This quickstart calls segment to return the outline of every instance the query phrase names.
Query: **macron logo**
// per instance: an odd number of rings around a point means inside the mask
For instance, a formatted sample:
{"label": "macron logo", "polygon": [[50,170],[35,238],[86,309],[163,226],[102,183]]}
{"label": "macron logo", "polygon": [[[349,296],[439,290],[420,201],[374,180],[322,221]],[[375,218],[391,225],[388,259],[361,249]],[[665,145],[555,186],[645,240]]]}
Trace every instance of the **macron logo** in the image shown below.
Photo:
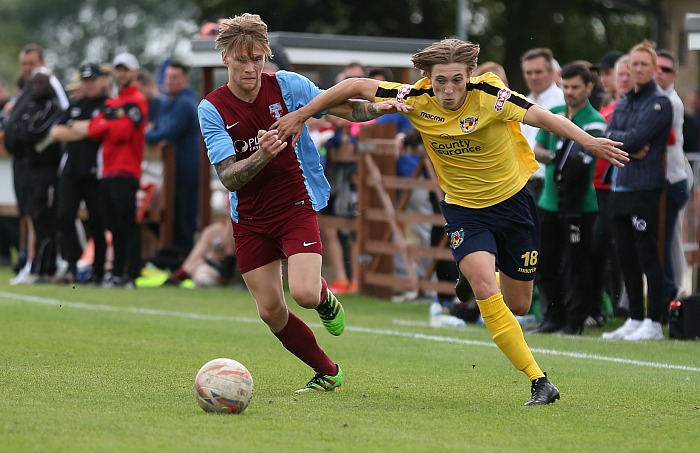
{"label": "macron logo", "polygon": [[306,247],[313,245],[317,243],[317,241],[313,242],[309,242],[311,243],[303,242],[303,246]]}
{"label": "macron logo", "polygon": [[235,122],[237,123],[234,123],[230,125],[226,125],[226,129],[228,130],[232,128],[238,124],[239,124],[239,122]]}

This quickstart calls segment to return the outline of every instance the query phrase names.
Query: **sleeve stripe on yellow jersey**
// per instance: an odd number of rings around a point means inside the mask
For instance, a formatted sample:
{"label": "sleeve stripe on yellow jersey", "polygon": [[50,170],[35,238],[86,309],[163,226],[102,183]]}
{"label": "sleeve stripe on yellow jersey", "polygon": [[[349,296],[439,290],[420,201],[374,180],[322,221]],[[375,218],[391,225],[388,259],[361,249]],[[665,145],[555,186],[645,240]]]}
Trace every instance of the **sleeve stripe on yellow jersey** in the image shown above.
{"label": "sleeve stripe on yellow jersey", "polygon": [[[498,98],[504,88],[498,87],[484,82],[480,82],[475,84],[471,83],[468,83],[467,86],[468,91],[475,90],[479,90]],[[519,96],[509,96],[505,102],[511,102],[516,105],[526,110],[530,108],[533,104],[523,97]]]}
{"label": "sleeve stripe on yellow jersey", "polygon": [[[399,94],[398,88],[390,89],[379,87],[378,88],[375,96],[378,98],[397,98]],[[408,94],[403,94],[403,98],[410,97],[417,97],[426,94],[433,97],[433,92],[432,88],[426,89],[418,89],[412,88]]]}

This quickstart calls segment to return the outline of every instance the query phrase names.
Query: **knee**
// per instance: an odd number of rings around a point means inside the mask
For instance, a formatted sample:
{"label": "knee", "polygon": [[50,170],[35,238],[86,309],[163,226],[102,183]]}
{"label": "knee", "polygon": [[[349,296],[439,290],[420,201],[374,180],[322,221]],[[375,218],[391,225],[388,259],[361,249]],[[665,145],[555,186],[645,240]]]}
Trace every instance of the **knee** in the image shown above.
{"label": "knee", "polygon": [[297,287],[292,289],[290,288],[291,295],[298,305],[304,308],[310,309],[318,306],[320,298],[320,288],[313,288],[306,286],[301,288]]}
{"label": "knee", "polygon": [[275,305],[274,307],[264,307],[258,304],[258,312],[259,316],[264,323],[269,326],[273,328],[279,325],[281,321],[285,318],[286,314],[286,306],[283,304],[279,305]]}
{"label": "knee", "polygon": [[518,315],[521,316],[526,314],[529,312],[531,303],[530,304],[530,300],[516,300],[511,303],[506,303],[514,315]]}

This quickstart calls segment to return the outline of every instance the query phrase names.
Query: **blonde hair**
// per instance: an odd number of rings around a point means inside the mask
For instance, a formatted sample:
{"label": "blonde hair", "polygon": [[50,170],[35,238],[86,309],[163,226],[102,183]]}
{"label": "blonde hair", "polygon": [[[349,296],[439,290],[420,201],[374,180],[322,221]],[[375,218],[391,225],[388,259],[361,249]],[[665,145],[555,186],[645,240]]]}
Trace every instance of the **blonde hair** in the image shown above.
{"label": "blonde hair", "polygon": [[492,61],[488,61],[478,65],[474,71],[475,72],[471,75],[475,77],[483,74],[487,72],[490,72],[496,75],[503,81],[505,85],[508,85],[508,82],[505,70],[501,64]]}
{"label": "blonde hair", "polygon": [[655,66],[657,62],[656,43],[645,39],[645,40],[637,44],[630,49],[629,53],[630,55],[635,52],[645,52],[649,54],[652,58],[652,62]]}
{"label": "blonde hair", "polygon": [[435,64],[441,64],[460,63],[465,65],[468,72],[472,72],[476,68],[479,51],[479,45],[468,42],[455,38],[450,38],[434,43],[413,55],[411,59],[415,68],[419,69],[425,74],[429,74]]}
{"label": "blonde hair", "polygon": [[244,14],[221,20],[219,24],[219,30],[215,42],[215,49],[221,49],[226,55],[239,55],[246,54],[251,57],[255,48],[259,47],[269,59],[273,56],[269,43],[267,26],[260,16],[255,14],[244,13]]}

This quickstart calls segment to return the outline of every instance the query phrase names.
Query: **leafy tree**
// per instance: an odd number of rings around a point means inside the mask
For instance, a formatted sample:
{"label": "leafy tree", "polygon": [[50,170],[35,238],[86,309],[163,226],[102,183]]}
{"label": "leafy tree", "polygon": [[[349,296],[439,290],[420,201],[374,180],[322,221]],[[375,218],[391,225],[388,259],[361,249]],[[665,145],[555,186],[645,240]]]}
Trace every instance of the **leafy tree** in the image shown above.
{"label": "leafy tree", "polygon": [[[660,0],[597,0],[472,0],[468,19],[468,39],[482,45],[480,61],[492,60],[501,62],[505,67],[512,85],[519,90],[524,90],[520,69],[519,58],[525,50],[534,47],[549,46],[561,64],[581,58],[595,63],[606,51],[614,48],[625,50],[645,38],[652,37],[654,14]],[[417,38],[438,40],[456,34],[457,0],[355,0],[351,2],[344,0],[242,0],[233,3],[223,0],[193,0],[200,8],[202,20],[212,20],[252,11],[262,16],[271,31],[280,31]]]}
{"label": "leafy tree", "polygon": [[[108,61],[119,51],[129,51],[138,56],[142,65],[155,66],[168,56],[184,56],[189,50],[189,41],[198,28],[194,20],[197,15],[196,6],[189,0],[171,0],[166,2],[157,0],[35,0],[30,2],[15,0],[3,0],[11,3],[0,8],[0,38],[7,34],[11,36],[2,49],[2,61],[3,75],[7,74],[6,68],[11,68],[17,74],[17,55],[22,46],[28,42],[35,42],[45,47],[47,63],[65,80],[70,72],[86,61],[100,62]],[[14,30],[9,31],[4,27],[15,24]]]}

